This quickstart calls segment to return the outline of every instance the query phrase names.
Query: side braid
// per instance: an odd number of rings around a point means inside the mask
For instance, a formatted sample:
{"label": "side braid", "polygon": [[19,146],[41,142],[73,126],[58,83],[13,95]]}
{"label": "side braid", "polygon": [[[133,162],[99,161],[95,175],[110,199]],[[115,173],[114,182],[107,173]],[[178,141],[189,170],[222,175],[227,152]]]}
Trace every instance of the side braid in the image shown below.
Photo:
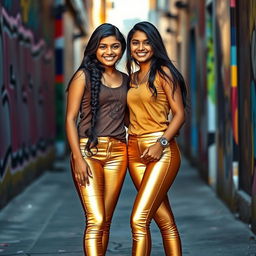
{"label": "side braid", "polygon": [[92,114],[91,122],[91,126],[86,135],[87,135],[88,139],[86,146],[86,151],[92,154],[90,147],[95,147],[98,143],[97,135],[95,129],[95,128],[97,121],[97,115],[99,108],[99,97],[101,85],[101,81],[103,69],[97,59],[95,58],[91,59],[89,56],[84,59],[84,66],[87,71],[89,71],[91,92],[91,116]]}
{"label": "side braid", "polygon": [[126,48],[126,44],[125,39],[121,32],[120,32],[118,28],[111,24],[107,23],[103,23],[98,27],[95,30],[92,34],[87,44],[84,52],[84,56],[81,64],[75,73],[71,78],[68,85],[66,91],[68,91],[70,85],[76,74],[79,69],[85,71],[87,80],[89,82],[91,89],[91,103],[90,101],[91,109],[91,126],[86,133],[85,136],[88,137],[88,141],[85,147],[86,152],[87,152],[91,155],[93,154],[90,148],[92,147],[96,147],[98,143],[97,134],[95,130],[96,125],[97,121],[97,116],[99,108],[99,97],[101,85],[101,80],[104,69],[103,65],[97,60],[96,53],[99,45],[102,38],[105,38],[111,36],[115,36],[117,40],[121,43],[122,51],[122,56]]}

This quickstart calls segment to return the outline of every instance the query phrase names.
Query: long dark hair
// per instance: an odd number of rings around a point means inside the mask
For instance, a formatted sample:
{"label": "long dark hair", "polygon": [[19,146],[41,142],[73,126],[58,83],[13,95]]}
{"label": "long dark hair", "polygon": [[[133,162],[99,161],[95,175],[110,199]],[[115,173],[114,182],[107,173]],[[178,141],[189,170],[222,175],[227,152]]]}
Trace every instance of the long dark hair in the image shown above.
{"label": "long dark hair", "polygon": [[[157,91],[154,82],[156,74],[159,73],[161,77],[172,82],[173,86],[173,93],[176,89],[178,85],[181,90],[184,107],[186,107],[186,103],[187,91],[184,79],[180,72],[178,71],[169,58],[167,52],[160,34],[157,29],[153,24],[144,21],[139,23],[135,24],[128,34],[127,39],[127,70],[131,78],[132,72],[133,74],[132,65],[133,60],[138,67],[139,63],[132,59],[131,54],[131,47],[130,43],[133,36],[136,31],[141,31],[145,33],[152,48],[154,53],[151,60],[151,64],[149,76],[149,80],[148,84],[150,89],[152,92],[153,96],[157,96]],[[171,71],[172,77],[168,76],[162,67],[166,67]]]}
{"label": "long dark hair", "polygon": [[104,23],[97,27],[91,36],[88,42],[84,52],[84,56],[81,64],[75,73],[72,77],[69,83],[67,90],[68,90],[70,84],[73,79],[78,71],[81,70],[85,71],[86,78],[89,77],[91,93],[91,99],[90,103],[91,107],[91,125],[89,130],[85,134],[88,138],[88,140],[85,149],[90,154],[92,154],[90,147],[92,145],[94,148],[98,143],[97,135],[95,131],[95,128],[97,120],[97,115],[99,108],[99,96],[101,85],[101,80],[103,71],[104,73],[104,68],[102,64],[98,60],[96,57],[96,52],[99,46],[101,39],[110,36],[115,36],[117,40],[121,43],[122,56],[126,48],[126,43],[124,37],[117,27],[113,25],[108,23]]}

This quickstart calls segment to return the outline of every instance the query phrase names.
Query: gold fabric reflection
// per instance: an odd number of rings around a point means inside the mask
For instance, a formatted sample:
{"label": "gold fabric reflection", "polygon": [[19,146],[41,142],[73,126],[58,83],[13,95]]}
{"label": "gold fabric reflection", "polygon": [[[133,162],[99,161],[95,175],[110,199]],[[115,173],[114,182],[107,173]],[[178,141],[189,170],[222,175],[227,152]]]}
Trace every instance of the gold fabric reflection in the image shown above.
{"label": "gold fabric reflection", "polygon": [[132,256],[146,256],[150,255],[151,247],[151,238],[149,228],[150,223],[153,217],[161,231],[166,256],[178,256],[182,255],[180,238],[171,209],[167,194],[168,191],[175,178],[180,166],[180,153],[175,140],[172,140],[169,147],[164,149],[162,157],[159,161],[147,162],[140,158],[144,150],[155,143],[157,139],[163,134],[162,131],[148,134],[136,136],[137,135],[129,135],[128,146],[129,172],[138,191],[132,212],[131,219],[131,225],[133,237],[133,243]]}
{"label": "gold fabric reflection", "polygon": [[[79,185],[73,175],[73,178],[83,206],[86,217],[86,227],[84,237],[84,247],[85,255],[90,256],[101,256],[105,255],[109,238],[109,233],[110,225],[113,214],[125,176],[127,167],[127,148],[125,143],[113,138],[107,137],[98,137],[97,154],[91,157],[86,157],[84,150],[87,140],[87,138],[80,139],[80,149],[84,158],[89,165],[93,174],[93,178],[90,178],[90,185],[82,186]],[[72,166],[72,156],[71,158],[71,168]]]}

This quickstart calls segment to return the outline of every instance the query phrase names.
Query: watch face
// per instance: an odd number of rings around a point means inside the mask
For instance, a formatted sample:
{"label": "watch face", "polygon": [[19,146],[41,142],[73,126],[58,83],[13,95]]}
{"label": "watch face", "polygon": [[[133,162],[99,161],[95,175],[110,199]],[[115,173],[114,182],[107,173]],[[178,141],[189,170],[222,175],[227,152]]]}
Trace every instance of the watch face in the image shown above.
{"label": "watch face", "polygon": [[164,146],[168,145],[168,141],[166,139],[162,139],[161,142],[162,145]]}
{"label": "watch face", "polygon": [[157,140],[161,145],[163,147],[167,147],[169,144],[168,140],[166,138],[162,137],[158,138]]}

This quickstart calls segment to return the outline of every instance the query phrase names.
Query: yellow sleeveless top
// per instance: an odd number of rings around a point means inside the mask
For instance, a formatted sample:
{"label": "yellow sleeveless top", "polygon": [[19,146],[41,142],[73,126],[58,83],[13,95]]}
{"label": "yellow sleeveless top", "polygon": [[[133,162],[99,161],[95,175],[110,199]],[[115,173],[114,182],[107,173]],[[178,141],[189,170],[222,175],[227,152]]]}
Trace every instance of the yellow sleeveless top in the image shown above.
{"label": "yellow sleeveless top", "polygon": [[149,88],[147,83],[141,83],[136,89],[136,85],[131,83],[130,86],[131,87],[128,91],[127,98],[127,103],[129,108],[130,118],[130,122],[128,130],[128,133],[132,135],[141,135],[161,131],[165,131],[169,123],[168,119],[168,115],[170,111],[170,106],[165,92],[163,88],[165,80],[157,73],[154,84],[157,90],[157,97],[153,96]]}

